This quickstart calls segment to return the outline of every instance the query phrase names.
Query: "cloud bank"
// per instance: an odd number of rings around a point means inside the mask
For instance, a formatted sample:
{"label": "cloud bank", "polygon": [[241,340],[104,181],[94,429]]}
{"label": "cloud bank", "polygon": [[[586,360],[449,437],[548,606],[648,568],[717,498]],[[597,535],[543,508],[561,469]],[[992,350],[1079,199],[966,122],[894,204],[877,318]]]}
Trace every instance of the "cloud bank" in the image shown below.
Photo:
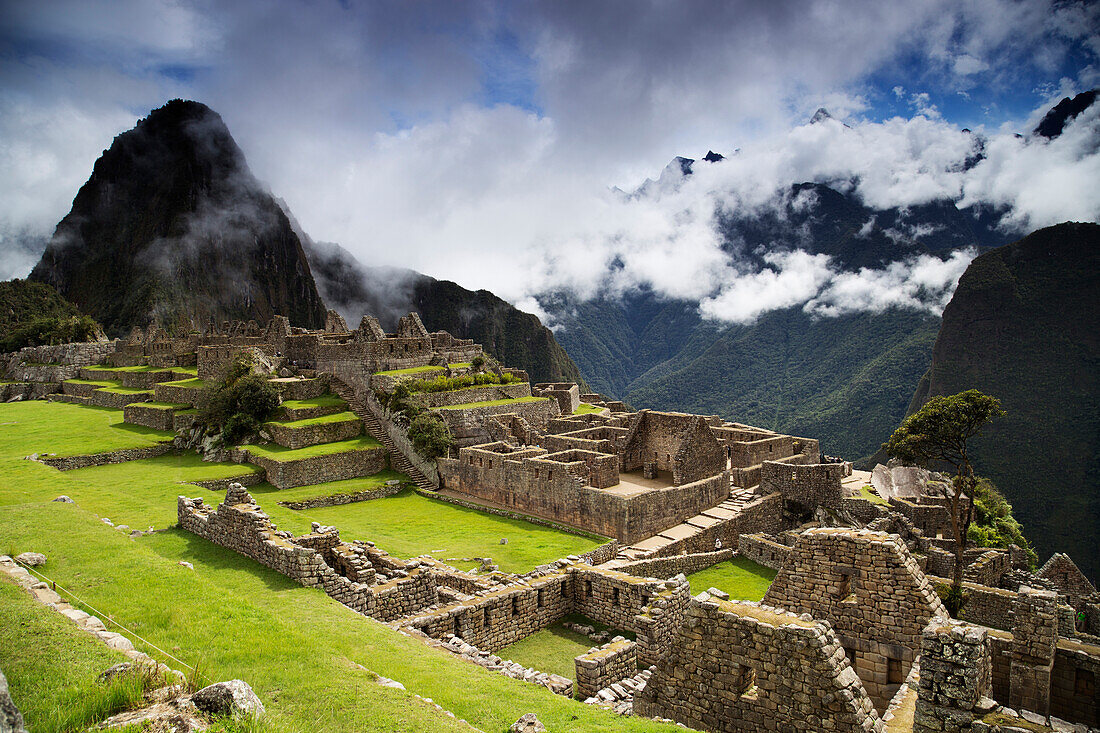
{"label": "cloud bank", "polygon": [[[1051,142],[1019,138],[1056,99],[1100,81],[1100,6],[1094,3],[996,0],[770,4],[749,2],[437,3],[152,2],[4,3],[6,23],[0,29],[0,246],[0,278],[27,273],[35,245],[64,214],[100,151],[147,110],[176,95],[201,100],[222,114],[253,168],[316,240],[338,242],[367,264],[409,267],[533,307],[535,294],[563,289],[588,298],[648,286],[661,296],[696,300],[707,317],[745,322],[772,308],[798,306],[820,316],[895,306],[941,309],[968,257],[901,259],[880,270],[843,271],[829,259],[789,250],[769,253],[760,267],[723,249],[715,213],[765,211],[792,182],[819,181],[856,195],[872,208],[906,207],[941,198],[1005,207],[1004,227],[1023,229],[1100,216],[1099,110],[1091,109]],[[728,158],[636,198],[619,195],[612,186],[631,191],[678,153],[699,158],[710,147]],[[837,119],[805,124],[823,104]],[[961,164],[981,146],[986,159],[968,170]]]}

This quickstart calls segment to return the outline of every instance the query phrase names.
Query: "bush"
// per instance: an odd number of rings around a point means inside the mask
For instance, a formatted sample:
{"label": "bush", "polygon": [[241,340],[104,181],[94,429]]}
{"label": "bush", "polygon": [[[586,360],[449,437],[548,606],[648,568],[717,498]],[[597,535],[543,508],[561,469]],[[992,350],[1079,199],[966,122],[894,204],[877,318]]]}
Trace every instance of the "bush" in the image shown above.
{"label": "bush", "polygon": [[940,583],[934,587],[952,618],[958,618],[961,611],[967,600],[967,595],[962,588],[956,588],[948,584]]}
{"label": "bush", "polygon": [[1012,514],[1013,508],[990,479],[979,478],[974,490],[974,520],[969,529],[967,539],[980,547],[1008,548],[1010,544],[1016,544],[1027,552],[1029,565],[1033,568],[1037,565],[1038,557],[1031,544],[1024,535],[1022,527]]}
{"label": "bush", "polygon": [[67,317],[53,317],[39,318],[16,327],[0,339],[0,353],[16,351],[24,347],[89,341],[94,339],[103,332],[98,323],[88,315]]}
{"label": "bush", "polygon": [[223,444],[234,445],[258,431],[262,423],[268,419],[281,402],[277,389],[265,378],[253,372],[252,361],[247,355],[241,354],[228,364],[221,378],[208,392],[200,413],[200,420],[209,433],[219,433]]}
{"label": "bush", "polygon": [[413,393],[431,393],[446,392],[478,386],[504,385],[522,382],[520,378],[510,373],[505,373],[499,376],[493,373],[470,373],[456,377],[440,376],[430,380],[416,380],[400,383],[394,392],[395,396],[400,389]]}
{"label": "bush", "polygon": [[453,439],[445,423],[436,415],[430,411],[426,410],[419,414],[411,421],[408,431],[408,435],[415,449],[422,457],[431,460],[447,455],[453,444]]}

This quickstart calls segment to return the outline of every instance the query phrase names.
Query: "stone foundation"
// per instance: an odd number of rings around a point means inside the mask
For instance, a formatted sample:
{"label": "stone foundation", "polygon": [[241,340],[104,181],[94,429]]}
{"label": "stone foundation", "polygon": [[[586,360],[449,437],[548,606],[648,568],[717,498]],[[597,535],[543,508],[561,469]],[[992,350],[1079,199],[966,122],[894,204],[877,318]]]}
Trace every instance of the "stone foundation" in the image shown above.
{"label": "stone foundation", "polygon": [[617,637],[610,642],[574,658],[578,695],[582,700],[596,695],[599,691],[635,674],[637,670],[637,644],[622,637]]}

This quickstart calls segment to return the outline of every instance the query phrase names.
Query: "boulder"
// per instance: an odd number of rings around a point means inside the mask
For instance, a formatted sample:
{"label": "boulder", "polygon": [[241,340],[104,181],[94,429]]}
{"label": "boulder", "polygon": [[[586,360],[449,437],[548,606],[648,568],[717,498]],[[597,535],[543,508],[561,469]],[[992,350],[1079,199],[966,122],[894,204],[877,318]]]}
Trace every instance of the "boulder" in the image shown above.
{"label": "boulder", "polygon": [[215,715],[262,715],[265,711],[262,703],[248,684],[242,680],[237,679],[228,681],[216,683],[201,689],[192,695],[192,703],[201,711]]}
{"label": "boulder", "polygon": [[27,733],[22,717],[10,695],[7,682],[1,670],[0,672],[0,730],[4,733]]}
{"label": "boulder", "polygon": [[40,566],[45,564],[47,560],[46,556],[42,553],[30,552],[25,552],[18,555],[14,558],[18,563],[29,566]]}
{"label": "boulder", "polygon": [[75,503],[69,496],[65,495],[61,495],[54,499],[53,502],[68,503]]}
{"label": "boulder", "polygon": [[539,721],[534,713],[526,713],[517,720],[509,729],[510,733],[544,733],[546,730],[545,726]]}

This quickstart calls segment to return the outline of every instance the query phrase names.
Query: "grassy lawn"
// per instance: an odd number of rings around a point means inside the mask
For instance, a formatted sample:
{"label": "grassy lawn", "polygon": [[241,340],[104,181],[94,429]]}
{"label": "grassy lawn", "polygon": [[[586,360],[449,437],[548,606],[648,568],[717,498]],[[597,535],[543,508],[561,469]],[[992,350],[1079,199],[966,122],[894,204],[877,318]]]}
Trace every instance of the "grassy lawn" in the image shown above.
{"label": "grassy lawn", "polygon": [[102,387],[121,387],[121,382],[113,380],[93,380],[74,378],[75,379],[65,380],[65,383],[79,385],[90,385]]}
{"label": "grassy lawn", "polygon": [[324,497],[345,494],[353,494],[379,488],[389,480],[409,480],[404,474],[386,468],[379,473],[369,476],[280,490],[265,482],[249,487],[249,491],[264,508],[276,502],[294,502],[319,497]]}
{"label": "grassy lawn", "polygon": [[211,385],[206,382],[196,377],[192,378],[161,383],[167,386],[178,387],[192,389],[204,389]]}
{"label": "grassy lawn", "polygon": [[741,600],[761,601],[777,572],[738,555],[730,561],[720,563],[701,571],[687,576],[693,595],[714,587],[728,593],[732,599]]}
{"label": "grassy lawn", "polygon": [[347,411],[314,418],[305,419],[294,421],[269,421],[275,424],[291,429],[302,428],[307,427],[312,425],[355,421],[359,419],[354,413]]}
{"label": "grassy lawn", "polygon": [[435,410],[446,410],[467,409],[512,404],[545,401],[549,398],[531,396],[514,399],[508,398],[496,400],[470,403],[433,408]]}
{"label": "grassy lawn", "polygon": [[[311,520],[338,527],[343,539],[373,540],[380,548],[396,556],[407,558],[427,553],[438,559],[470,557],[491,557],[506,572],[526,572],[541,564],[573,554],[579,554],[598,547],[603,542],[561,532],[525,521],[491,515],[422,496],[409,489],[395,496],[359,503],[297,511],[275,505],[289,492],[275,492],[265,501],[258,492],[253,494],[280,528],[297,533],[308,531]],[[500,539],[508,539],[507,544],[500,544]]]}
{"label": "grassy lawn", "polygon": [[183,410],[192,406],[188,404],[168,403],[148,401],[148,402],[139,403],[144,407],[156,409],[173,410]]}
{"label": "grassy lawn", "polygon": [[438,371],[444,371],[444,367],[436,366],[424,366],[397,370],[392,370],[379,372],[375,373],[382,376],[401,376],[419,374]]}
{"label": "grassy lawn", "polygon": [[601,412],[605,409],[597,406],[586,403],[580,403],[577,409],[574,411],[573,415],[580,415],[590,413],[597,413]]}
{"label": "grassy lawn", "polygon": [[[80,723],[79,729],[124,709],[135,700],[126,695],[110,695],[105,685],[95,682],[99,673],[113,665],[128,659],[122,652],[111,649],[61,615],[32,599],[30,595],[3,575],[0,579],[0,606],[4,612],[4,623],[0,625],[0,666],[8,681],[10,690],[28,728],[36,732],[61,731],[69,727],[65,723]],[[80,713],[91,713],[91,717],[85,719]]]}
{"label": "grassy lawn", "polygon": [[64,456],[98,453],[127,448],[147,447],[174,438],[174,433],[124,423],[122,411],[102,407],[62,403],[53,403],[36,400],[2,405],[0,411],[0,459],[20,458],[33,453],[54,453]]}
{"label": "grassy lawn", "polygon": [[342,399],[335,395],[331,394],[326,394],[317,397],[303,400],[284,400],[281,405],[288,408],[297,409],[317,407],[343,406],[347,404]]}
{"label": "grassy lawn", "polygon": [[860,490],[860,496],[872,502],[873,503],[888,506],[889,502],[874,491],[870,485],[863,485]]}
{"label": "grassy lawn", "polygon": [[105,392],[123,394],[145,394],[152,395],[154,390],[141,388],[129,388],[118,386],[120,387],[108,387],[101,390]]}
{"label": "grassy lawn", "polygon": [[507,659],[537,670],[558,675],[576,681],[574,658],[587,652],[591,648],[598,645],[586,636],[565,628],[559,623],[546,628],[527,638],[506,647],[496,653],[503,659]]}
{"label": "grassy lawn", "polygon": [[250,454],[281,462],[287,462],[312,457],[352,451],[382,448],[381,443],[368,436],[362,436],[354,439],[321,444],[298,449],[290,449],[274,444],[260,445],[244,445],[240,447],[248,450]]}

